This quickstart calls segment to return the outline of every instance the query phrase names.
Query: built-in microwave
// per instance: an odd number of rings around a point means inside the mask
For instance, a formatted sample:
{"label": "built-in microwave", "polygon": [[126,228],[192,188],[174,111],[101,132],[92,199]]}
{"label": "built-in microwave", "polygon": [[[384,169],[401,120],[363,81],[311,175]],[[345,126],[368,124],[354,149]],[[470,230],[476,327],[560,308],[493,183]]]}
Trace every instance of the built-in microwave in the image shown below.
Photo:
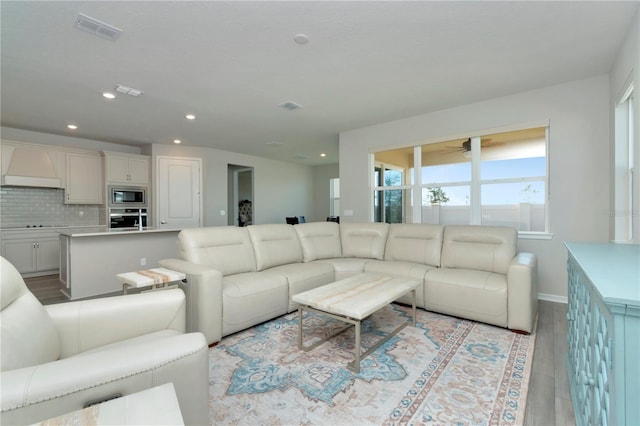
{"label": "built-in microwave", "polygon": [[108,186],[109,202],[109,207],[137,207],[142,208],[147,207],[147,189],[143,187],[115,186]]}

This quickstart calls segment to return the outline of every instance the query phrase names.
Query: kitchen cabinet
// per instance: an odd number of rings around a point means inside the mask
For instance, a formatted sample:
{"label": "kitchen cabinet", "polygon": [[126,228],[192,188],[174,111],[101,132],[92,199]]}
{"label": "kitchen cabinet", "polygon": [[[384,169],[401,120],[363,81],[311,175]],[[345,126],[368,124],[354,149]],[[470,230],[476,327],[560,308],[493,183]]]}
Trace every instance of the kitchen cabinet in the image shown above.
{"label": "kitchen cabinet", "polygon": [[65,204],[103,204],[103,185],[102,160],[101,155],[73,153],[69,152],[66,156],[66,179]]}
{"label": "kitchen cabinet", "polygon": [[39,231],[33,232],[27,231],[25,232],[3,232],[1,248],[2,256],[12,263],[20,273],[34,276],[55,273],[59,270],[59,256],[60,252],[59,237],[57,231]]}
{"label": "kitchen cabinet", "polygon": [[640,245],[620,244],[565,243],[568,250],[568,349],[567,362],[571,395],[577,425],[640,424],[640,405],[637,400],[640,389],[640,292]]}
{"label": "kitchen cabinet", "polygon": [[120,184],[140,185],[145,186],[149,184],[150,168],[150,157],[141,155],[115,153],[109,152],[103,152],[105,162],[106,178],[107,184],[115,183]]}

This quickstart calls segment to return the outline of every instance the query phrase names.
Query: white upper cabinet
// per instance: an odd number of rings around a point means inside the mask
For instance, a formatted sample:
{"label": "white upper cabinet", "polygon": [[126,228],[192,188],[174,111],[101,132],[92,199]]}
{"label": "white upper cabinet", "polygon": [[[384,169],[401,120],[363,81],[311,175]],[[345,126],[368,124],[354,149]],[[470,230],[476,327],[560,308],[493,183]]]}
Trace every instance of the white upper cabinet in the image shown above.
{"label": "white upper cabinet", "polygon": [[75,153],[67,153],[66,162],[66,179],[65,204],[103,204],[103,200],[102,159],[100,155],[83,154]]}
{"label": "white upper cabinet", "polygon": [[107,152],[103,152],[105,160],[106,179],[107,184],[114,183],[120,184],[141,185],[145,186],[149,184],[150,166],[150,157],[141,155],[127,154]]}

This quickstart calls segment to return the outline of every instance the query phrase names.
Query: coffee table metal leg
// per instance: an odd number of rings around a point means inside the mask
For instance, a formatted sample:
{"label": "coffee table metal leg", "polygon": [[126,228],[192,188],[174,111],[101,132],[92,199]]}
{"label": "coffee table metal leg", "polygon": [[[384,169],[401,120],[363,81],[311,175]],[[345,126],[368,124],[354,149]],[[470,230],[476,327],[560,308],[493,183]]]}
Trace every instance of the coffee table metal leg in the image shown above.
{"label": "coffee table metal leg", "polygon": [[416,325],[416,289],[412,290],[412,324],[415,328]]}
{"label": "coffee table metal leg", "polygon": [[[298,344],[299,348],[305,351],[309,351],[322,344],[334,337],[342,333],[351,327],[351,324],[355,324],[354,320],[350,320],[340,316],[315,309],[305,305],[300,304],[298,308],[299,329],[298,332]],[[319,340],[309,346],[305,346],[303,342],[303,331],[302,310],[306,308],[309,311],[313,311],[348,323],[348,325],[338,330],[334,333]]]}
{"label": "coffee table metal leg", "polygon": [[[305,351],[309,351],[348,329],[352,323],[355,327],[355,336],[354,361],[347,363],[347,369],[357,374],[360,374],[360,361],[365,358],[409,324],[409,322],[404,322],[395,329],[379,340],[374,345],[364,352],[361,352],[361,321],[355,319],[326,312],[301,304],[298,307],[298,320],[299,324],[298,333],[298,344],[299,348]],[[316,312],[342,321],[350,324],[345,327],[330,335],[323,338],[306,347],[303,342],[303,317],[302,312],[305,308],[310,311]],[[414,327],[416,324],[416,291],[412,290],[412,312],[413,316],[412,321]]]}
{"label": "coffee table metal leg", "polygon": [[299,327],[298,328],[298,344],[299,348],[304,349],[303,342],[303,337],[302,320],[303,316],[302,312],[303,308],[302,305],[299,305],[298,310]]}
{"label": "coffee table metal leg", "polygon": [[360,371],[360,365],[361,357],[360,353],[361,343],[361,321],[356,321],[355,326],[355,345],[354,350],[355,358],[354,362],[353,371],[358,374]]}

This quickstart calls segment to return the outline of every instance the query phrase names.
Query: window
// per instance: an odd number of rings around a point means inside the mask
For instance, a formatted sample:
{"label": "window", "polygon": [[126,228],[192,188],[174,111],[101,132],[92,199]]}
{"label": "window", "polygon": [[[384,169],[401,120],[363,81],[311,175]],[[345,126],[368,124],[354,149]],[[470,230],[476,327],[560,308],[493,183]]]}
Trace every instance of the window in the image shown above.
{"label": "window", "polygon": [[481,194],[481,223],[487,225],[507,225],[514,226],[520,231],[544,232],[546,228],[545,223],[546,177],[546,140],[544,127],[528,130],[503,134],[490,135],[482,139],[487,141],[485,146],[481,148],[480,176]]}
{"label": "window", "polygon": [[472,168],[470,150],[470,141],[462,140],[456,140],[421,146],[421,172],[422,223],[441,224],[471,224],[471,184]]}
{"label": "window", "polygon": [[[389,194],[389,185],[394,186],[398,197],[394,202],[403,208],[404,222],[417,221],[422,223],[443,224],[476,224],[513,226],[521,232],[547,232],[547,226],[547,131],[546,126],[522,130],[481,135],[383,152],[374,154],[376,161],[382,158],[393,159],[396,166],[410,172],[409,183],[391,179],[383,184],[379,177],[385,167],[380,162],[375,165],[375,178],[378,185],[374,189],[374,220],[383,222],[382,206],[378,204],[382,193]],[[411,199],[413,195],[420,198],[419,211],[413,213]],[[414,182],[412,172],[417,166],[421,172]]]}
{"label": "window", "polygon": [[406,209],[404,204],[411,201],[411,197],[408,190],[409,186],[405,185],[406,167],[379,162],[379,158],[384,158],[384,154],[380,153],[376,155],[376,162],[373,175],[374,188],[373,195],[373,216],[375,222],[398,223],[404,223]]}
{"label": "window", "polygon": [[340,214],[340,178],[334,178],[330,180],[330,212],[329,216],[338,217]]}
{"label": "window", "polygon": [[637,222],[638,213],[634,214],[634,208],[640,201],[636,199],[639,189],[635,187],[634,165],[637,161],[636,157],[637,153],[634,144],[634,133],[638,130],[634,128],[635,117],[634,104],[634,92],[633,87],[631,83],[625,91],[615,109],[615,117],[614,190],[614,209],[612,213],[614,220],[614,240],[625,242],[634,240],[640,232]]}

